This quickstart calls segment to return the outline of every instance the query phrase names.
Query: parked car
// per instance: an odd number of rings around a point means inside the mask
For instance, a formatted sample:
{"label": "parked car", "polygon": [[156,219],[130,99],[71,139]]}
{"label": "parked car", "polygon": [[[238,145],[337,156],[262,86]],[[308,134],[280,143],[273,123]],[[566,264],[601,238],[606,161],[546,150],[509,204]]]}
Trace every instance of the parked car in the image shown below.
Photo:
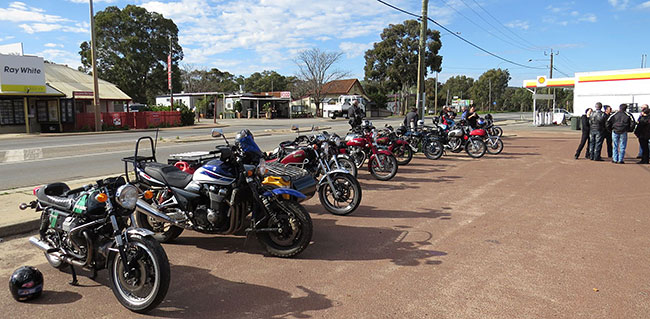
{"label": "parked car", "polygon": [[124,112],[139,112],[146,108],[148,106],[144,104],[139,104],[135,103],[137,104],[132,104],[128,105],[128,109],[126,105],[124,105]]}

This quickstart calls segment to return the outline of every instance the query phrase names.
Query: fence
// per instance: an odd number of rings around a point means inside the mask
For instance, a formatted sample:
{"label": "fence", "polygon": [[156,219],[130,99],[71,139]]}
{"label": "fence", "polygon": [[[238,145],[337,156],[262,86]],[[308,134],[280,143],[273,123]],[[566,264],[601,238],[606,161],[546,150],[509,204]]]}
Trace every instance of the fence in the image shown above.
{"label": "fence", "polygon": [[[158,112],[117,112],[101,113],[102,124],[106,126],[122,128],[130,128],[141,129],[164,126],[181,126],[181,116],[179,111],[160,111]],[[94,113],[76,113],[75,129],[80,130],[90,128],[94,128]]]}

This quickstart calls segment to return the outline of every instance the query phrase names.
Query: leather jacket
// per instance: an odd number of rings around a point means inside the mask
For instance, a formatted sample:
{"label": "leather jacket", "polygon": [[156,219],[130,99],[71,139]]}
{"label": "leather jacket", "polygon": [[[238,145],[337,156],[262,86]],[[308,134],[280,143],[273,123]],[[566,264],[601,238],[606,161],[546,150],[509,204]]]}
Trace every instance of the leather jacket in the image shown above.
{"label": "leather jacket", "polygon": [[607,121],[607,127],[613,132],[620,134],[632,131],[634,127],[635,121],[631,114],[627,112],[623,111],[619,111],[612,115],[611,115]]}
{"label": "leather jacket", "polygon": [[604,132],[605,130],[605,126],[607,118],[606,114],[603,112],[599,110],[592,113],[591,117],[589,118],[590,130],[593,131]]}

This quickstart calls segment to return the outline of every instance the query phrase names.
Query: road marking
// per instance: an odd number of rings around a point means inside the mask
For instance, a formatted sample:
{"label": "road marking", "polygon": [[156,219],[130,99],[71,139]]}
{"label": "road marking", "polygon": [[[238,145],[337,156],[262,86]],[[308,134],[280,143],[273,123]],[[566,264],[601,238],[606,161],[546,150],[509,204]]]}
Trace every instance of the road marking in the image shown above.
{"label": "road marking", "polygon": [[35,148],[33,149],[24,149],[8,150],[4,152],[4,157],[3,162],[22,162],[26,160],[35,160],[43,158],[43,153],[41,148]]}

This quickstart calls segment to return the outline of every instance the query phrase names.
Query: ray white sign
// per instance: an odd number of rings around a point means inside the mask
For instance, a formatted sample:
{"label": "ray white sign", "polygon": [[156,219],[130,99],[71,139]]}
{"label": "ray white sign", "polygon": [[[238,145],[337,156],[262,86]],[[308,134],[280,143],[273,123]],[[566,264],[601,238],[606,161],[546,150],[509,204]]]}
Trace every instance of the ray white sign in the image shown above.
{"label": "ray white sign", "polygon": [[44,66],[44,61],[42,57],[30,56],[0,55],[0,91],[5,92],[46,93]]}

